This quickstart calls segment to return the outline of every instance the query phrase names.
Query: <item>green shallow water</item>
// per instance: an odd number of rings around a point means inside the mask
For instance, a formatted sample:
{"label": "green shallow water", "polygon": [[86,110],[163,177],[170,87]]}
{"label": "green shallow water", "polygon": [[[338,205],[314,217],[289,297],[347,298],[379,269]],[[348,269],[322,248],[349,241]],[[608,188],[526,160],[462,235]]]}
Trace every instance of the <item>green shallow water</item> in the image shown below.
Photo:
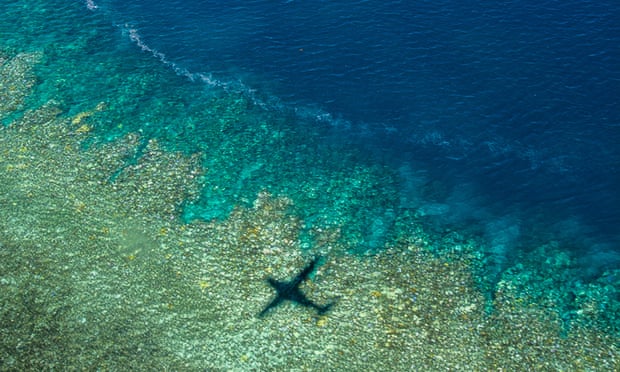
{"label": "green shallow water", "polygon": [[[81,2],[27,1],[0,4],[0,117],[5,125],[0,132],[0,286],[1,369],[264,370],[290,368],[301,370],[405,370],[409,369],[618,370],[619,272],[607,271],[587,282],[574,280],[574,260],[553,237],[533,243],[528,253],[501,267],[485,254],[483,239],[463,229],[433,226],[422,214],[398,208],[398,176],[383,164],[371,162],[357,150],[329,140],[325,127],[308,127],[289,111],[264,111],[258,98],[236,90],[204,86],[180,76],[129,41],[121,29],[87,11]],[[322,317],[303,307],[285,304],[263,319],[255,317],[273,296],[265,278],[290,279],[316,254],[327,259],[301,290],[318,303],[337,302],[331,311]]]}

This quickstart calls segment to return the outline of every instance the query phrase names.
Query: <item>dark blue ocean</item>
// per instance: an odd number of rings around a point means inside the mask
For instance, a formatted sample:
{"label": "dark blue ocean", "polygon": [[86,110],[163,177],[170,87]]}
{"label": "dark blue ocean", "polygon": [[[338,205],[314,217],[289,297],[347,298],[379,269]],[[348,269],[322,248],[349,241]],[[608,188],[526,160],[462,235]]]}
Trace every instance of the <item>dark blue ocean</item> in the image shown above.
{"label": "dark blue ocean", "polygon": [[[475,226],[492,243],[506,249],[527,249],[528,242],[541,235],[570,241],[587,263],[596,267],[619,261],[620,227],[620,20],[620,5],[614,1],[481,1],[470,4],[454,1],[369,1],[353,0],[307,1],[236,1],[136,1],[105,0],[85,2],[90,9],[103,15],[139,48],[199,85],[215,86],[248,91],[263,105],[271,110],[292,109],[306,122],[329,126],[331,134],[324,141],[341,141],[361,148],[373,160],[394,168],[401,177],[401,208],[422,208],[439,223]],[[430,184],[442,184],[441,191],[430,196],[417,193],[418,187]]]}

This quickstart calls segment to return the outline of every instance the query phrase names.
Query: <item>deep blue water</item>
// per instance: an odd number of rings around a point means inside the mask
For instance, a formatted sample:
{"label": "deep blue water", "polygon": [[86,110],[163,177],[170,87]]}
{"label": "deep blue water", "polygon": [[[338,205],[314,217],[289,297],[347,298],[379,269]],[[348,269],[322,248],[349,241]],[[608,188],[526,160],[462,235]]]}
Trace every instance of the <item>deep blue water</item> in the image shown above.
{"label": "deep blue water", "polygon": [[447,186],[444,194],[430,201],[440,206],[437,218],[450,222],[468,221],[482,225],[490,240],[510,241],[523,235],[528,222],[575,242],[589,254],[617,252],[620,241],[620,80],[620,5],[613,1],[481,1],[473,3],[450,1],[340,0],[320,1],[149,1],[105,0],[90,3],[123,29],[126,35],[184,75],[217,84],[259,92],[275,110],[281,105],[297,109],[298,114],[332,126],[335,137],[364,148],[399,171],[402,178],[425,178],[404,182],[402,202],[416,208],[424,203],[413,190],[417,184],[437,180]]}

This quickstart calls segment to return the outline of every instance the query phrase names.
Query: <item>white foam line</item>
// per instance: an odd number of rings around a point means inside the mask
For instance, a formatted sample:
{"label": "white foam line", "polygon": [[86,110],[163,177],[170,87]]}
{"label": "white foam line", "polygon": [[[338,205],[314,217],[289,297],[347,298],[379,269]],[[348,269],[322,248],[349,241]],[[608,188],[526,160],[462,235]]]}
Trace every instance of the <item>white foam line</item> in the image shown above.
{"label": "white foam line", "polygon": [[275,104],[271,104],[259,98],[255,94],[256,90],[249,88],[241,81],[230,81],[228,82],[213,78],[211,74],[199,73],[194,73],[183,67],[169,60],[165,54],[150,46],[144,42],[137,28],[131,27],[128,23],[121,27],[128,35],[130,40],[135,44],[143,51],[149,53],[165,65],[171,68],[176,74],[187,78],[193,82],[199,81],[211,87],[218,87],[230,92],[241,92],[256,105],[266,110],[276,108],[282,105]]}
{"label": "white foam line", "polygon": [[151,54],[165,65],[173,69],[178,75],[186,77],[192,81],[200,80],[210,86],[219,87],[224,87],[228,84],[226,84],[205,74],[199,73],[191,73],[188,69],[180,67],[175,63],[167,59],[165,54],[147,45],[143,40],[137,29],[133,28],[126,24],[125,27],[129,35],[130,40],[136,44],[143,51]]}

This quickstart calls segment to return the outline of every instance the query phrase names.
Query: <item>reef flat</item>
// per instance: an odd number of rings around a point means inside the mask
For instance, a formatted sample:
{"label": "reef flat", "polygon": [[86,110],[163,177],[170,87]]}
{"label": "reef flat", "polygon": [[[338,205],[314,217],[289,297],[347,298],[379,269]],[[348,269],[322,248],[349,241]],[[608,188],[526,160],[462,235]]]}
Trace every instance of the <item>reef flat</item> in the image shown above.
{"label": "reef flat", "polygon": [[[37,77],[33,69],[45,54],[4,53],[0,58],[0,116],[11,121],[0,130],[0,370],[96,369],[105,370],[420,370],[620,370],[618,343],[618,272],[610,272],[576,289],[567,310],[563,276],[573,259],[551,242],[504,271],[489,299],[479,278],[485,264],[478,241],[455,231],[436,233],[426,229],[423,218],[403,210],[394,217],[394,232],[381,249],[368,254],[347,253],[352,243],[343,219],[312,225],[310,242],[294,196],[273,192],[267,184],[247,203],[238,202],[224,218],[186,222],[181,218],[184,206],[203,196],[204,185],[217,185],[218,177],[201,152],[191,155],[164,149],[156,139],[134,131],[106,142],[94,135],[97,120],[115,107],[105,95],[83,111],[70,112],[52,97],[39,106],[25,107]],[[290,278],[316,254],[327,259],[300,289],[318,303],[337,302],[326,314],[318,315],[310,309],[285,303],[263,320],[256,316],[273,295],[265,278]],[[362,168],[347,175],[350,184],[361,185],[372,172]]]}

